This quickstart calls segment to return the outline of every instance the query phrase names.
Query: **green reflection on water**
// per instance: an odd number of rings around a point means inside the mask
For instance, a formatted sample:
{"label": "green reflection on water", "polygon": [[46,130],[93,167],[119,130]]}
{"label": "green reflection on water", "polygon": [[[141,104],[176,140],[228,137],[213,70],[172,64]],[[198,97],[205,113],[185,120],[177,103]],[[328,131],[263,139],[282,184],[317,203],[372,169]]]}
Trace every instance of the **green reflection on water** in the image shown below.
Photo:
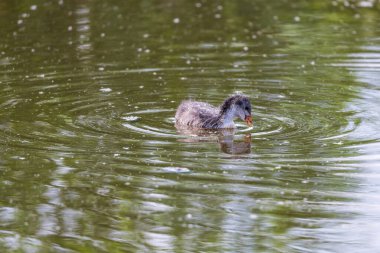
{"label": "green reflection on water", "polygon": [[[364,171],[362,154],[368,145],[379,151],[379,133],[369,130],[365,135],[356,133],[369,122],[353,105],[360,104],[368,110],[379,97],[365,98],[360,92],[368,86],[356,80],[354,69],[339,64],[355,62],[351,55],[356,53],[375,54],[379,51],[378,5],[371,8],[355,8],[361,4],[353,1],[350,9],[340,2],[320,1],[219,1],[215,2],[171,1],[31,1],[3,1],[0,5],[0,72],[0,192],[2,196],[0,210],[0,251],[77,252],[162,252],[285,252],[358,250],[372,232],[351,235],[345,231],[359,225],[366,228],[372,221],[367,212],[368,201],[365,188],[375,186],[354,175]],[[185,136],[175,130],[173,119],[176,107],[182,99],[193,98],[217,104],[233,92],[243,92],[252,98],[255,125],[252,131],[240,126],[233,139],[214,136]],[[245,148],[242,136],[249,134],[249,152],[231,152],[230,143]],[[378,76],[379,70],[377,65],[371,69],[373,77]],[[376,245],[368,244],[368,252],[378,249]],[[379,163],[375,157],[369,164],[374,167]],[[365,49],[369,45],[376,49]]]}

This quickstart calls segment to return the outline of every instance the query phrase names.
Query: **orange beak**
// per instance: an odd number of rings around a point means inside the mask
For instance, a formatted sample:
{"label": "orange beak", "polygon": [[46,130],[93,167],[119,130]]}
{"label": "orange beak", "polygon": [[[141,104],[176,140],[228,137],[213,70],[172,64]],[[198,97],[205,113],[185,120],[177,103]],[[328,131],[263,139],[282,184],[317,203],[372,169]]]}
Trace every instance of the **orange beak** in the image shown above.
{"label": "orange beak", "polygon": [[248,126],[252,126],[253,125],[252,120],[252,116],[250,115],[245,117],[245,121]]}

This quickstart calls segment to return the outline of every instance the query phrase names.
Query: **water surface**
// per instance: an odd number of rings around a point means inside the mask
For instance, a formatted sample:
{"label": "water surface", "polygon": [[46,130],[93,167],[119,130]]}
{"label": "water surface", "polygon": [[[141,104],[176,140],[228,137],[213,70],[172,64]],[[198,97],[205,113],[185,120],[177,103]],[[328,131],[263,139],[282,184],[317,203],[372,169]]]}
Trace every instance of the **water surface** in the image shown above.
{"label": "water surface", "polygon": [[[379,6],[372,1],[113,1],[1,1],[0,6],[0,192],[0,252],[378,252],[380,248],[378,232],[380,228],[380,132],[380,51]],[[174,126],[174,113],[181,100],[191,98],[219,105],[228,95],[242,92],[252,98],[254,126],[248,129],[241,121],[233,134],[194,134],[178,131]]]}

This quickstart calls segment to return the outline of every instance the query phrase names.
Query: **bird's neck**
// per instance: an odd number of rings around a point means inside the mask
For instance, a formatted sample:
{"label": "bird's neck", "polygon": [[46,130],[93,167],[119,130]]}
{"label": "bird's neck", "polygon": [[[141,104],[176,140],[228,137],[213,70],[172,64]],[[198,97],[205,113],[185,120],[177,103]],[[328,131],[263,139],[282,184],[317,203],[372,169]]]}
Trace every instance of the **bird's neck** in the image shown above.
{"label": "bird's neck", "polygon": [[222,123],[222,127],[225,128],[235,128],[235,124],[233,120],[234,120],[235,116],[235,112],[234,108],[227,108],[229,109],[220,112],[220,120]]}

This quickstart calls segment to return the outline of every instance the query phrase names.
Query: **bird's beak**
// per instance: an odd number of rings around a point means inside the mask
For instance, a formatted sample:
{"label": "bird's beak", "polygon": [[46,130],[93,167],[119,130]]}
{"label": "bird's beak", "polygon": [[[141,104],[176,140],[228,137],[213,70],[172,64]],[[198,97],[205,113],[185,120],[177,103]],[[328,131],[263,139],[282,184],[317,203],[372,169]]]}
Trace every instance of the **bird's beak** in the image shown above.
{"label": "bird's beak", "polygon": [[248,126],[252,126],[253,125],[252,120],[252,116],[250,115],[246,116],[245,117],[245,121]]}

